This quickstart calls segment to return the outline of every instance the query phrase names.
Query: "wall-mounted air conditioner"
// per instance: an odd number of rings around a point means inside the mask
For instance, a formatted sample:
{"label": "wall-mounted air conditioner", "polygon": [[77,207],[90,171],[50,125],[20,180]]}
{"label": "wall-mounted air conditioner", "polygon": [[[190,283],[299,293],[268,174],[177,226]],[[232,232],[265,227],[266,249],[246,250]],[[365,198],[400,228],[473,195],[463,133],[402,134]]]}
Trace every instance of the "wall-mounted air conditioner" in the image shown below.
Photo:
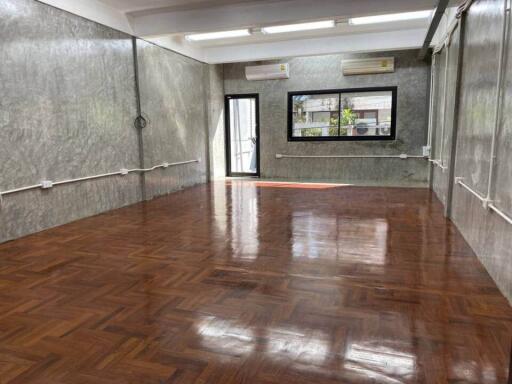
{"label": "wall-mounted air conditioner", "polygon": [[290,77],[289,72],[289,64],[285,63],[280,64],[276,64],[255,66],[249,66],[245,67],[245,72],[247,80],[260,80],[283,79],[287,79]]}
{"label": "wall-mounted air conditioner", "polygon": [[342,69],[343,75],[356,75],[371,74],[390,73],[394,72],[394,57],[382,57],[380,58],[352,59],[342,60]]}

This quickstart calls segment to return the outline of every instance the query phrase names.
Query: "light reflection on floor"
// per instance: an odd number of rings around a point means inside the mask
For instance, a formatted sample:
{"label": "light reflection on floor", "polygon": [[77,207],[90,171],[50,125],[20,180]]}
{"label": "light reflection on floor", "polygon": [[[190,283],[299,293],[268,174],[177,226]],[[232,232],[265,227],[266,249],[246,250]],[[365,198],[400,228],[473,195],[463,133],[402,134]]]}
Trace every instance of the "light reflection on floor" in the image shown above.
{"label": "light reflection on floor", "polygon": [[[213,349],[219,353],[238,356],[243,355],[248,355],[256,349],[258,342],[265,342],[263,349],[265,354],[272,359],[282,359],[311,364],[322,364],[326,359],[330,351],[328,340],[326,334],[319,330],[302,330],[298,327],[276,327],[260,328],[245,326],[240,322],[212,317],[202,319],[196,326],[196,330],[205,348]],[[259,336],[258,341],[255,335]]]}
{"label": "light reflection on floor", "polygon": [[[201,320],[196,330],[203,346],[228,356],[242,356],[246,359],[264,359],[303,371],[329,372],[335,376],[342,371],[341,382],[348,376],[356,382],[371,382],[387,384],[423,382],[421,360],[414,347],[416,334],[414,328],[423,329],[421,316],[429,310],[422,309],[415,320],[414,309],[406,316],[399,310],[415,308],[421,299],[425,304],[430,300],[427,295],[420,299],[411,294],[383,289],[375,292],[361,288],[353,298],[348,288],[335,282],[341,282],[354,271],[375,267],[371,270],[378,282],[385,281],[386,273],[400,269],[392,264],[390,243],[414,237],[403,245],[407,252],[400,256],[416,262],[415,253],[432,257],[428,244],[434,230],[422,206],[409,207],[399,200],[393,202],[395,209],[408,209],[418,215],[414,222],[415,227],[404,229],[398,211],[389,211],[384,208],[358,214],[359,207],[339,213],[334,209],[330,211],[323,201],[309,201],[297,210],[280,194],[272,190],[289,188],[297,201],[301,189],[311,189],[313,194],[329,193],[344,186],[327,184],[307,185],[300,183],[230,181],[213,185],[214,224],[219,236],[225,238],[228,246],[224,255],[238,267],[248,266],[244,271],[250,277],[251,269],[261,264],[263,272],[267,262],[278,268],[273,272],[297,279],[298,285],[288,290],[288,300],[318,300],[317,306],[321,307],[323,298],[319,292],[333,293],[339,291],[339,298],[330,298],[322,310],[338,315],[350,308],[371,317],[383,310],[387,315],[404,319],[403,327],[412,329],[397,336],[401,344],[393,345],[393,334],[387,339],[378,334],[373,343],[371,333],[358,339],[357,332],[344,339],[342,350],[331,328],[301,326],[300,321],[292,324],[217,318],[213,317]],[[476,365],[454,356],[450,369],[453,377],[473,382],[497,383],[498,376],[493,366]],[[435,240],[441,244],[438,258],[449,251],[443,232]],[[268,219],[265,206],[274,196],[272,220]],[[335,268],[343,265],[348,266],[341,276]],[[378,318],[369,322],[374,329],[381,323]],[[417,271],[427,280],[429,269]],[[281,292],[281,287],[276,287],[272,292]],[[354,301],[348,305],[344,302],[348,298]],[[261,291],[249,298],[255,300]],[[310,303],[310,311],[314,312],[314,305]],[[268,243],[278,246],[269,249]],[[348,315],[351,322],[358,323]],[[364,307],[358,307],[360,301]]]}
{"label": "light reflection on floor", "polygon": [[353,184],[336,183],[314,182],[303,182],[281,181],[261,180],[263,181],[255,180],[239,180],[231,179],[227,183],[233,186],[239,185],[245,182],[246,185],[250,183],[255,187],[264,188],[280,188],[303,189],[309,189],[322,190],[343,187],[351,186]]}
{"label": "light reflection on floor", "polygon": [[[292,215],[290,223],[282,223],[283,229],[289,226],[292,232],[291,249],[294,258],[333,260],[340,260],[346,259],[352,262],[382,265],[386,263],[388,224],[386,218],[366,219],[361,219],[353,217],[333,216],[320,216],[305,212]],[[257,192],[262,183],[266,186],[284,188],[290,186],[296,188],[303,187],[308,188],[312,186],[334,188],[344,184],[291,183],[246,181],[230,181],[231,188],[227,189],[225,183],[215,183],[213,188],[214,196],[215,223],[219,231],[226,237],[229,228],[232,235],[228,237],[231,242],[232,256],[237,259],[249,261],[254,260],[258,257],[260,228],[259,227],[259,200]],[[332,232],[332,227],[337,230]]]}
{"label": "light reflection on floor", "polygon": [[321,364],[327,359],[329,352],[329,343],[326,334],[320,330],[302,330],[297,327],[283,328],[285,327],[271,328],[267,330],[267,345],[266,352],[270,358],[282,358],[297,362],[312,364]]}
{"label": "light reflection on floor", "polygon": [[[398,378],[413,375],[416,357],[395,351],[392,348],[362,343],[354,343],[349,345],[345,354],[339,355],[323,330],[319,329],[306,329],[296,326],[279,326],[255,327],[244,325],[238,321],[210,317],[202,320],[196,328],[204,346],[223,354],[249,357],[256,351],[263,352],[268,359],[295,364],[321,366],[334,359],[346,369],[363,378],[373,378],[383,383],[399,383]],[[330,215],[320,215],[307,211],[297,212],[288,218],[291,231],[291,254],[294,260],[313,259],[340,261],[346,260],[355,263],[384,265],[386,261],[387,241],[389,227],[386,218],[364,219],[353,217]],[[259,224],[259,204],[258,187],[321,189],[336,188],[342,186],[337,184],[316,184],[269,182],[247,182],[231,181],[229,190],[223,182],[214,185],[214,197],[215,220],[218,228],[226,234],[230,230],[232,256],[238,260],[253,261],[257,260],[259,247],[258,237],[261,231]],[[288,227],[286,223],[281,223],[284,228]]]}
{"label": "light reflection on floor", "polygon": [[[353,263],[377,264],[382,265],[386,263],[388,224],[386,219],[360,219],[349,217],[339,217],[335,216],[321,217],[310,215],[299,215],[292,218],[293,238],[292,252],[294,258],[307,258],[314,259],[318,258],[343,261],[345,259]],[[335,228],[337,232],[328,232]]]}
{"label": "light reflection on floor", "polygon": [[442,207],[427,190],[346,187],[315,190],[292,188],[257,188],[254,183],[214,184],[197,186],[174,194],[93,217],[1,245],[0,252],[3,264],[0,337],[7,348],[0,349],[0,382],[88,383],[265,384],[441,384],[445,383],[500,384],[507,382],[512,314],[510,307],[470,248],[451,223],[443,217]]}
{"label": "light reflection on floor", "polygon": [[384,346],[380,343],[365,343],[354,343],[350,344],[344,354],[344,369],[355,371],[364,377],[373,378],[383,383],[402,383],[401,378],[411,378],[416,370],[416,356],[397,351],[392,348]]}
{"label": "light reflection on floor", "polygon": [[208,317],[198,322],[195,326],[198,334],[201,338],[204,345],[207,349],[212,349],[221,354],[233,355],[237,356],[250,354],[255,349],[255,341],[254,334],[251,328],[240,325],[235,321],[221,319],[214,317]]}
{"label": "light reflection on floor", "polygon": [[[280,361],[284,364],[298,364],[298,368],[309,365],[318,367],[342,365],[345,372],[351,372],[353,376],[368,379],[372,379],[379,383],[387,383],[391,384],[407,382],[414,377],[417,367],[416,355],[403,352],[403,345],[400,351],[393,349],[391,340],[387,342],[383,340],[374,343],[361,341],[352,341],[341,354],[337,352],[335,347],[325,332],[321,330],[315,330],[293,326],[280,326],[254,327],[245,325],[241,322],[213,317],[207,317],[196,323],[196,331],[204,348],[229,356],[250,358],[254,354],[264,354],[267,359],[276,362]],[[466,367],[459,366],[454,369],[463,369],[467,372],[458,372],[458,376],[464,376],[473,381]],[[492,371],[487,373],[492,376]]]}

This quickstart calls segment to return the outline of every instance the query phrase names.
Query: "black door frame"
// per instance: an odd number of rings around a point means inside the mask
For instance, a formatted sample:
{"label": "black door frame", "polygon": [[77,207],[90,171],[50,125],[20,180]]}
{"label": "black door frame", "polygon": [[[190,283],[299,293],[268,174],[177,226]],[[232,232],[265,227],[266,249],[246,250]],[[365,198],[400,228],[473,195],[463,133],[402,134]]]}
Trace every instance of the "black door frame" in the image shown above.
{"label": "black door frame", "polygon": [[[226,166],[226,176],[231,177],[240,177],[247,176],[260,177],[260,131],[259,126],[260,122],[259,113],[259,94],[231,94],[225,96],[225,144]],[[231,145],[230,136],[230,114],[229,101],[233,99],[244,99],[246,98],[251,98],[255,99],[256,107],[255,106],[256,122],[256,155],[257,159],[256,166],[256,173],[249,173],[231,172],[231,150],[230,143]]]}

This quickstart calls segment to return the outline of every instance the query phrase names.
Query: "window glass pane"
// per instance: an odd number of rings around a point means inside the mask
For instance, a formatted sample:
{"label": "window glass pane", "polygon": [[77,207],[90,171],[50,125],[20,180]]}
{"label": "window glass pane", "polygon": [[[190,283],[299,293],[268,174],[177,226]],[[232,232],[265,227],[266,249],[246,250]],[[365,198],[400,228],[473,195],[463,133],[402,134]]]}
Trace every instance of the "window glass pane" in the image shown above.
{"label": "window glass pane", "polygon": [[299,95],[293,96],[293,127],[292,136],[297,137],[320,136],[320,137],[331,136],[338,136],[339,100],[339,94],[321,94],[317,95]]}
{"label": "window glass pane", "polygon": [[396,104],[393,99],[396,89],[390,87],[378,89],[343,90],[329,91],[325,93],[318,91],[312,91],[312,93],[294,94],[290,96],[289,112],[291,119],[289,123],[289,134],[291,139],[304,140],[312,140],[316,137],[320,140],[324,139],[355,140],[368,138],[395,139],[395,122],[391,120],[395,114],[394,108]]}
{"label": "window glass pane", "polygon": [[341,127],[340,134],[347,136],[391,136],[391,129],[392,91],[379,91],[377,92],[367,92],[345,93],[341,94]]}
{"label": "window glass pane", "polygon": [[230,171],[233,173],[242,173],[253,174],[257,173],[256,129],[256,99],[253,97],[237,98],[229,100],[229,117],[230,121],[229,125],[230,131]]}

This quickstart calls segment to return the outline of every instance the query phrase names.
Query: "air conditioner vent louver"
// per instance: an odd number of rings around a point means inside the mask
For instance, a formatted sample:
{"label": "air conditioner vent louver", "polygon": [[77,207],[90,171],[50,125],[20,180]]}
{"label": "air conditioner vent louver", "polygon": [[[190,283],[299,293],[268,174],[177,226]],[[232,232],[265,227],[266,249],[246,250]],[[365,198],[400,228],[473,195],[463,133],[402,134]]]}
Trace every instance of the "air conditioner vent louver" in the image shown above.
{"label": "air conditioner vent louver", "polygon": [[352,75],[375,74],[386,73],[390,73],[394,72],[394,57],[383,57],[381,58],[355,59],[342,60],[342,71],[344,76]]}
{"label": "air conditioner vent louver", "polygon": [[280,64],[276,64],[255,66],[251,66],[245,67],[245,72],[247,80],[262,80],[283,79],[287,79],[290,77],[289,72],[289,64],[285,63]]}

